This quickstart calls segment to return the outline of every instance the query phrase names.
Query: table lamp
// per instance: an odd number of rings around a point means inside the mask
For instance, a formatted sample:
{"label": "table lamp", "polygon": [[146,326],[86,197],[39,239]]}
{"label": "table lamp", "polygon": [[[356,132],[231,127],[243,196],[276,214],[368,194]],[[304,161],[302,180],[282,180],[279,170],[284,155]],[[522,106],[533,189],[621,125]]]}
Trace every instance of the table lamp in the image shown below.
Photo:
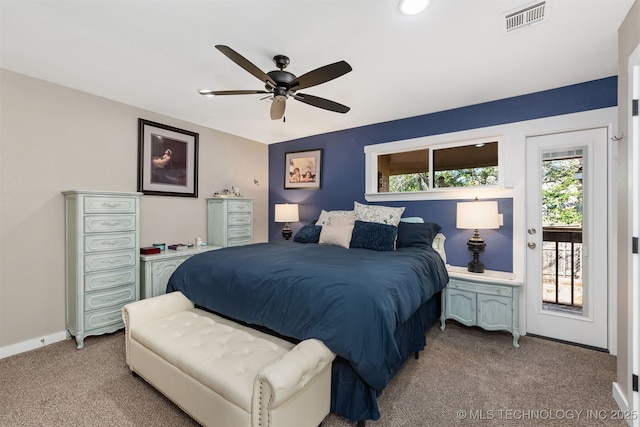
{"label": "table lamp", "polygon": [[298,204],[275,204],[275,222],[281,222],[286,223],[282,231],[282,235],[286,240],[290,239],[292,235],[292,231],[289,226],[289,222],[295,222],[299,221],[299,215]]}
{"label": "table lamp", "polygon": [[499,228],[499,217],[497,201],[480,201],[476,198],[474,202],[461,202],[457,203],[457,213],[456,228],[461,229],[474,229],[473,235],[467,242],[468,249],[473,253],[473,259],[468,264],[468,271],[475,273],[484,273],[484,266],[479,260],[479,254],[484,251],[486,244],[479,234],[479,229],[495,229]]}

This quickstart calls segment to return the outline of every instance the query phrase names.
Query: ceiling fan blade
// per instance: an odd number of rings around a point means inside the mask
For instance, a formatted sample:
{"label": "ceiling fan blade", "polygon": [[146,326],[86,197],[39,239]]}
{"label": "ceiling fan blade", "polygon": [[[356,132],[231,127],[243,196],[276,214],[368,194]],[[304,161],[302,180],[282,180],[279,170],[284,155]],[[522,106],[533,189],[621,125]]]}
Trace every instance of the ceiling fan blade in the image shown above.
{"label": "ceiling fan blade", "polygon": [[275,87],[276,85],[275,81],[255,65],[238,53],[229,47],[224,45],[215,45],[216,48],[226,56],[242,68],[266,84],[268,83]]}
{"label": "ceiling fan blade", "polygon": [[340,61],[335,63],[324,66],[311,71],[293,80],[290,84],[290,89],[295,91],[317,85],[334,79],[352,71],[351,65],[344,61]]}
{"label": "ceiling fan blade", "polygon": [[283,117],[285,111],[286,103],[286,98],[275,97],[273,100],[270,111],[270,115],[272,120],[278,120]]}
{"label": "ceiling fan blade", "polygon": [[263,94],[272,93],[272,92],[261,90],[226,90],[222,91],[206,90],[199,90],[199,93],[204,96],[210,97],[220,95],[233,95],[256,94]]}
{"label": "ceiling fan blade", "polygon": [[320,108],[331,111],[341,113],[347,113],[351,108],[327,99],[311,95],[298,93],[293,96],[295,100]]}

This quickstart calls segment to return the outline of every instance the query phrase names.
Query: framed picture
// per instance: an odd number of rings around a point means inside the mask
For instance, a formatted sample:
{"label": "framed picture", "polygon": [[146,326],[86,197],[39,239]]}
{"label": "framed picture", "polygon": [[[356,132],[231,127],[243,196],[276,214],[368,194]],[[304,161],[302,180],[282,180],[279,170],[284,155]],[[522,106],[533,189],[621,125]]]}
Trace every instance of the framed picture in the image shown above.
{"label": "framed picture", "polygon": [[322,154],[322,148],[316,150],[306,151],[285,153],[285,189],[302,189],[317,190],[321,188]]}
{"label": "framed picture", "polygon": [[149,121],[139,118],[138,180],[138,191],[146,195],[180,196],[187,197],[198,197],[197,185],[198,175],[198,144],[199,134]]}

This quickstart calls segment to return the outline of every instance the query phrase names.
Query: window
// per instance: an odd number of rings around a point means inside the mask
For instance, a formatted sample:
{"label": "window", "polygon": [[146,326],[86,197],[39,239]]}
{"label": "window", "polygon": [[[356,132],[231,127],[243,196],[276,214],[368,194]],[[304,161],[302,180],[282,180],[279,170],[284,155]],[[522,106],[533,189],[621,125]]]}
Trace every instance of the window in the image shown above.
{"label": "window", "polygon": [[388,195],[400,200],[411,194],[411,199],[419,198],[420,194],[425,195],[430,192],[454,191],[458,189],[485,187],[496,188],[502,186],[500,151],[501,136],[448,143],[429,144],[422,138],[375,145],[365,147],[367,178],[367,196],[376,195]]}

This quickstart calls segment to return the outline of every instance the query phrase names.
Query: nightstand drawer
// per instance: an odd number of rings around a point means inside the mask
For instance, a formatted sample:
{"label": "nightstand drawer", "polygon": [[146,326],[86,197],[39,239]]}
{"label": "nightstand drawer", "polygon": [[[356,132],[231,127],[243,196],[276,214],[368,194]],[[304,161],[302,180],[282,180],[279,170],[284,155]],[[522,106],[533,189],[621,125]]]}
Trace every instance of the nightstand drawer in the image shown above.
{"label": "nightstand drawer", "polygon": [[483,293],[495,295],[506,296],[512,296],[512,287],[506,286],[479,283],[475,282],[467,282],[457,279],[451,278],[448,286],[453,289],[458,289],[472,291],[478,293]]}
{"label": "nightstand drawer", "polygon": [[86,216],[84,219],[84,230],[86,233],[105,232],[132,231],[136,229],[136,215],[122,215],[120,216]]}
{"label": "nightstand drawer", "polygon": [[136,199],[130,198],[106,197],[96,197],[93,196],[84,198],[84,213],[136,213]]}

